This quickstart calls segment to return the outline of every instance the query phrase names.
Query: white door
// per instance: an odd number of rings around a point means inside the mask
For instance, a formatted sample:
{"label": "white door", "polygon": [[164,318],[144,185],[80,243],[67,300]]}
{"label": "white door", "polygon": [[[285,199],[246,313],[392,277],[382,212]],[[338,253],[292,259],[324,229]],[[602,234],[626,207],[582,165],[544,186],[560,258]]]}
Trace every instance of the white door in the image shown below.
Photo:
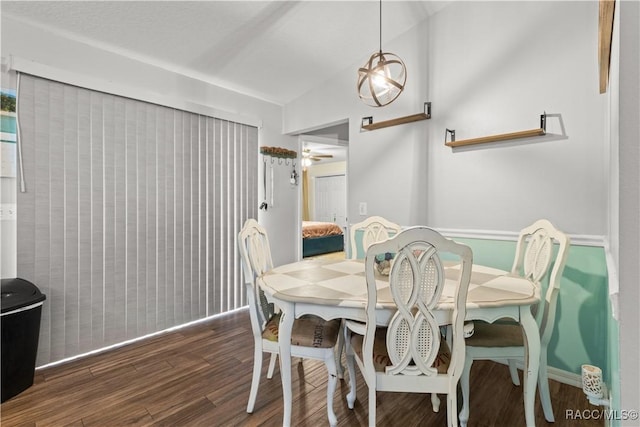
{"label": "white door", "polygon": [[315,178],[315,207],[314,218],[318,221],[335,222],[345,230],[347,225],[346,200],[346,175],[335,175],[333,176],[319,176]]}

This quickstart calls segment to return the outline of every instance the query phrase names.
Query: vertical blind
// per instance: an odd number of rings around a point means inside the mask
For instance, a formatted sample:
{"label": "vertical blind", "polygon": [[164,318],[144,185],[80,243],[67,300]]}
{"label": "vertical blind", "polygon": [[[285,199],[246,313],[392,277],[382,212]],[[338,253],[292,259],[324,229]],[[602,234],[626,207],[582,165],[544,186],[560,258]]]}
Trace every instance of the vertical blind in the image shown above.
{"label": "vertical blind", "polygon": [[18,91],[18,114],[22,162],[27,192],[18,194],[18,276],[34,282],[47,297],[43,307],[37,365],[43,365],[246,305],[235,241],[244,220],[257,215],[258,133],[253,127],[21,74]]}

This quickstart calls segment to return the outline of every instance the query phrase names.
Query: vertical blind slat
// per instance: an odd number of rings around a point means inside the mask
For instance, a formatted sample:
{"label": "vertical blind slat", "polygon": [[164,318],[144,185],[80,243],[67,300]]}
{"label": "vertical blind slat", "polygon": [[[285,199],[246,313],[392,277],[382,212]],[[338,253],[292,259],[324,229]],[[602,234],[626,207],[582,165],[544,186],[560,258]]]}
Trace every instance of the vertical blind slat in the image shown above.
{"label": "vertical blind slat", "polygon": [[135,105],[133,101],[127,100],[125,106],[125,120],[126,170],[125,186],[126,190],[126,204],[125,208],[126,214],[125,236],[126,242],[126,265],[125,269],[126,279],[125,293],[126,325],[126,338],[129,339],[138,336],[137,319],[137,262],[137,225],[136,202],[138,197],[137,192],[137,165]]}
{"label": "vertical blind slat", "polygon": [[78,193],[79,180],[78,159],[78,93],[77,88],[65,86],[64,92],[64,197],[64,285],[62,290],[64,297],[64,311],[65,315],[64,328],[65,357],[79,353],[80,318],[77,311],[79,295],[79,274],[78,270],[79,260],[78,246],[79,248]]}
{"label": "vertical blind slat", "polygon": [[90,93],[90,157],[91,171],[89,192],[91,203],[90,207],[91,217],[90,247],[91,265],[91,291],[92,347],[104,342],[104,216],[104,210],[103,199],[104,195],[103,156],[103,127],[102,94]]}
{"label": "vertical blind slat", "polygon": [[[65,317],[64,308],[64,292],[59,291],[57,284],[64,284],[64,174],[64,111],[57,106],[63,104],[63,86],[58,84],[52,84],[49,88],[49,104],[48,109],[50,113],[49,141],[50,147],[49,151],[50,177],[50,215],[49,224],[50,230],[49,249],[51,289],[57,289],[51,294],[50,303],[50,320],[52,324],[64,324]],[[64,358],[64,350],[65,332],[63,328],[58,329],[51,329],[50,342],[50,352],[52,358]]]}
{"label": "vertical blind slat", "polygon": [[91,110],[90,91],[80,89],[78,93],[78,180],[78,231],[79,235],[78,248],[78,274],[79,284],[78,288],[79,298],[74,310],[79,314],[79,352],[89,351],[93,348],[92,325],[92,290],[91,273],[92,269],[91,238],[91,223],[92,219],[91,204],[91,127],[90,114]]}
{"label": "vertical blind slat", "polygon": [[156,185],[157,181],[156,170],[156,129],[155,114],[156,106],[152,105],[146,105],[146,126],[145,137],[146,153],[145,157],[146,167],[146,187],[147,191],[146,204],[146,220],[147,224],[146,231],[146,240],[145,244],[147,261],[146,265],[147,287],[146,285],[147,297],[145,302],[146,314],[147,332],[153,332],[157,325],[157,273],[156,271],[158,250],[156,201],[157,197]]}
{"label": "vertical blind slat", "polygon": [[207,310],[207,293],[206,270],[207,259],[206,256],[206,218],[206,207],[207,203],[206,192],[206,148],[207,142],[206,123],[207,121],[205,116],[199,116],[198,130],[199,134],[199,177],[198,181],[199,201],[199,228],[198,232],[199,268],[199,290],[198,303],[199,307],[198,314],[199,318],[206,316]]}
{"label": "vertical blind slat", "polygon": [[174,129],[175,119],[173,111],[167,110],[165,113],[165,167],[166,177],[165,181],[166,209],[166,257],[165,270],[167,284],[166,289],[166,307],[165,326],[176,324],[175,317],[175,227],[175,164],[174,139],[175,131]]}
{"label": "vertical blind slat", "polygon": [[[49,148],[49,92],[47,82],[36,82],[34,91],[35,99],[34,127],[35,135],[35,172],[36,179],[34,183],[35,197],[35,263],[34,276],[36,283],[41,284],[42,288],[52,296],[54,290],[51,289],[49,252],[50,230],[49,216],[50,194],[49,185],[50,181]],[[51,327],[46,327],[41,331],[43,348],[41,352],[50,358],[51,346]],[[42,317],[46,324],[50,323],[52,304],[48,304],[42,311]]]}
{"label": "vertical blind slat", "polygon": [[156,297],[157,299],[156,327],[161,329],[165,328],[166,320],[166,264],[167,262],[166,249],[167,244],[166,239],[166,205],[165,150],[166,138],[165,113],[163,109],[159,108],[155,112],[157,125],[155,129],[156,133],[157,148],[156,153],[156,180],[157,184],[156,191],[157,205],[156,203],[157,222],[156,226],[157,232],[157,242],[156,263],[157,285]]}
{"label": "vertical blind slat", "polygon": [[127,201],[126,136],[126,105],[124,100],[116,97],[113,103],[113,126],[114,136],[113,145],[114,155],[113,172],[115,204],[114,216],[114,265],[113,290],[114,300],[112,309],[108,311],[113,319],[112,330],[108,334],[110,343],[115,343],[126,339],[126,308],[126,290],[127,272],[126,268],[127,238],[126,222],[127,218]]}

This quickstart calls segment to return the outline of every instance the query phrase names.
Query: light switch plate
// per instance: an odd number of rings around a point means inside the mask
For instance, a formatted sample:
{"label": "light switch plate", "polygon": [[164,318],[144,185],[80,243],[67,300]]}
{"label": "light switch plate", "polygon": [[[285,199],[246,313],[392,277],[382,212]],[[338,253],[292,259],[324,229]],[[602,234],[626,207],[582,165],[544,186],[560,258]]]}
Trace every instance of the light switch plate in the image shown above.
{"label": "light switch plate", "polygon": [[367,203],[365,202],[360,202],[359,205],[359,214],[362,215],[367,215]]}

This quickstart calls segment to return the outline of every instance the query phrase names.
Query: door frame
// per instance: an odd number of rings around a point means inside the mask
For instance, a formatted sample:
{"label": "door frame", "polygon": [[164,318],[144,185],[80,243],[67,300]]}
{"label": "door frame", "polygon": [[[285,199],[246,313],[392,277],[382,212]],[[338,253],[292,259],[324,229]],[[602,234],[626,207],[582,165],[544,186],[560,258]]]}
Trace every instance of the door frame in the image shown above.
{"label": "door frame", "polygon": [[[302,260],[302,178],[302,174],[303,168],[301,163],[303,146],[305,142],[311,142],[324,145],[338,146],[345,149],[346,164],[344,173],[345,177],[345,194],[346,212],[348,215],[349,185],[349,150],[348,141],[332,138],[318,136],[314,135],[300,134],[298,137],[298,149],[300,154],[296,165],[300,168],[300,175],[297,192],[297,224],[296,230],[298,238],[297,241],[297,259]],[[344,237],[345,239],[345,251],[347,251],[349,227],[349,220],[347,216],[346,222],[347,224]]]}

